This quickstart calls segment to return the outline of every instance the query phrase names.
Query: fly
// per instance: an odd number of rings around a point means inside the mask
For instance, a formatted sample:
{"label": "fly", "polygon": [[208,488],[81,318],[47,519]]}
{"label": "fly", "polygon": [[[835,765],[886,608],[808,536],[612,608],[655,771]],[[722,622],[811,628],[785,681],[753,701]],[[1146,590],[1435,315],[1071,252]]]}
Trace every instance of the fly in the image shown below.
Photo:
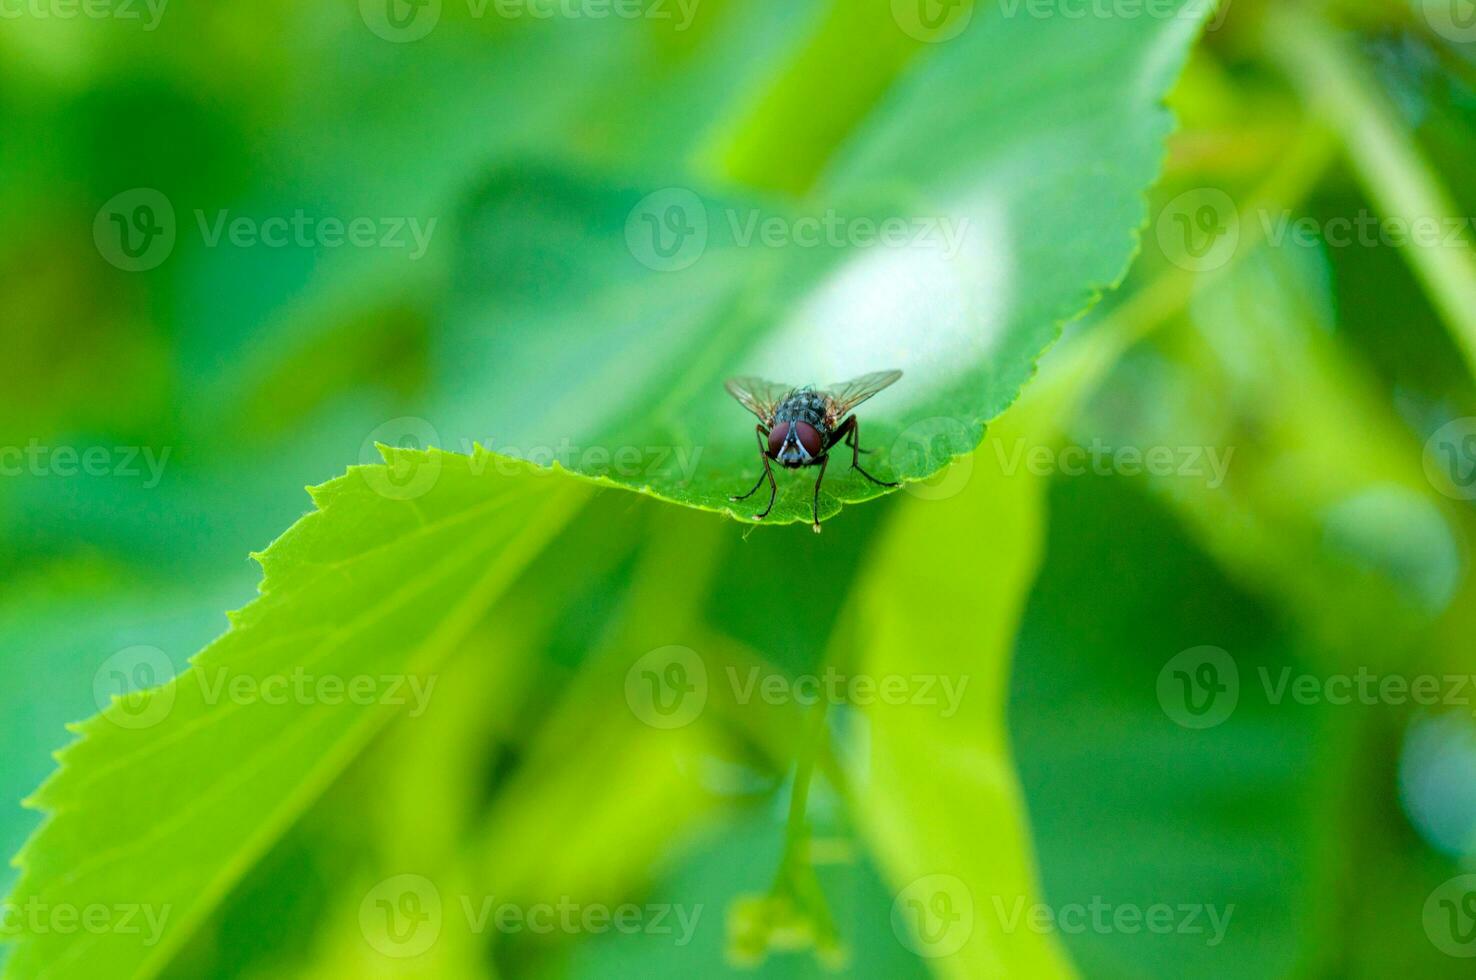
{"label": "fly", "polygon": [[895,370],[871,373],[818,391],[809,386],[794,388],[753,377],[729,378],[724,387],[760,421],[755,429],[764,469],[753,489],[743,495],[729,498],[736,502],[752,496],[767,479],[772,492],[767,507],[753,518],[762,521],[771,511],[777,495],[777,484],[770,466],[772,460],[791,470],[817,465],[821,468],[815,484],[812,508],[812,529],[819,534],[818,497],[830,450],[841,442],[852,449],[852,467],[868,480],[882,487],[895,487],[900,484],[878,479],[859,466],[859,434],[858,423],[851,410],[898,380],[903,372]]}

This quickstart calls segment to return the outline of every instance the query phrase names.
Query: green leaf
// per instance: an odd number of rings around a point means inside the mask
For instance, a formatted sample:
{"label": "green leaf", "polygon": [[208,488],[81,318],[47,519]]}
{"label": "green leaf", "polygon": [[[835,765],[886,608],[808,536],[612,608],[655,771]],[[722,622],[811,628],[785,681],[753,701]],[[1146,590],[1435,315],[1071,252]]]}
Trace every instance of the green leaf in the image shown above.
{"label": "green leaf", "polygon": [[1422,465],[1421,449],[1403,422],[1372,389],[1365,370],[1337,333],[1331,269],[1324,248],[1289,243],[1250,251],[1214,283],[1197,289],[1185,316],[1121,361],[1100,395],[1088,402],[1073,427],[1081,439],[1119,448],[1173,447],[1174,466],[1145,478],[1244,587],[1273,597],[1317,633],[1347,666],[1396,662],[1412,656],[1435,617],[1459,606],[1461,510],[1436,492]]}
{"label": "green leaf", "polygon": [[[1257,977],[1328,973],[1315,967],[1325,932],[1337,928],[1333,908],[1347,893],[1322,844],[1358,794],[1343,782],[1371,764],[1351,744],[1338,709],[1295,703],[1290,695],[1273,704],[1264,689],[1263,670],[1275,681],[1283,668],[1312,672],[1317,654],[1261,605],[1236,590],[1129,476],[1085,476],[1059,480],[1050,497],[1052,519],[1044,566],[1021,625],[1010,695],[1010,734],[1031,810],[1044,882],[1045,929],[1059,936],[1088,976],[1186,976]],[[1160,699],[1159,679],[1174,656],[1206,645],[1221,648],[1238,667],[1239,695],[1213,702],[1231,709],[1222,723],[1201,729],[1180,726],[1184,704]]]}
{"label": "green leaf", "polygon": [[[441,662],[585,498],[587,487],[481,451],[472,456],[385,449],[387,466],[358,467],[312,492],[320,510],[302,519],[259,558],[265,571],[261,597],[232,616],[232,629],[197,656],[188,670],[163,687],[117,699],[102,714],[76,727],[80,739],[59,754],[60,767],[30,801],[49,815],[17,860],[23,873],[10,901],[38,912],[6,919],[19,934],[5,976],[130,976],[155,972],[233,884],[417,689],[429,697]],[[105,928],[60,931],[54,917],[101,906],[110,910]],[[128,929],[120,918],[132,908]]]}
{"label": "green leaf", "polygon": [[860,818],[894,889],[893,927],[900,939],[944,977],[1071,975],[1070,967],[1052,939],[1028,928],[1003,929],[993,916],[997,906],[1029,905],[1039,900],[1029,828],[1008,742],[1004,713],[1009,665],[1015,634],[1040,560],[1046,479],[1027,472],[1008,474],[990,463],[996,441],[1006,445],[1032,432],[1022,405],[993,426],[983,449],[958,464],[921,498],[897,510],[852,601],[854,638],[844,646],[858,649],[856,671],[882,690],[899,679],[919,696],[903,699],[878,696],[865,713],[869,750],[855,792]]}
{"label": "green leaf", "polygon": [[[761,472],[754,422],[722,389],[725,376],[753,373],[788,384],[840,382],[869,371],[898,368],[905,377],[858,413],[868,468],[884,479],[923,480],[977,445],[984,425],[1010,404],[1061,327],[1124,274],[1146,214],[1143,193],[1156,176],[1171,118],[1161,103],[1198,28],[1204,5],[1186,4],[1181,16],[1152,21],[1118,18],[977,18],[960,36],[918,52],[836,146],[805,197],[759,197],[734,187],[665,186],[652,180],[593,179],[571,170],[520,167],[492,176],[461,228],[462,256],[436,366],[449,398],[429,416],[444,443],[479,441],[512,454],[563,465],[691,506],[747,517],[763,506],[768,490],[737,507],[728,498],[751,487]],[[821,516],[885,492],[838,458],[829,469],[820,499]],[[781,472],[782,493],[770,522],[809,520],[813,479]],[[806,183],[787,173],[781,187]]]}

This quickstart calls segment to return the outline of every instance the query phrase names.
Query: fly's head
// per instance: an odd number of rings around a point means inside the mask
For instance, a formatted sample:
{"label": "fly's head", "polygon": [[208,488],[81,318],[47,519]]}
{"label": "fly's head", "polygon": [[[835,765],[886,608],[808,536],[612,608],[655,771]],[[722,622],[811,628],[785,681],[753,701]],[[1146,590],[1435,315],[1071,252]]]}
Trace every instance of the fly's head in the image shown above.
{"label": "fly's head", "polygon": [[769,456],[786,468],[797,469],[814,463],[823,454],[823,440],[815,427],[804,421],[791,422],[777,422],[769,432]]}

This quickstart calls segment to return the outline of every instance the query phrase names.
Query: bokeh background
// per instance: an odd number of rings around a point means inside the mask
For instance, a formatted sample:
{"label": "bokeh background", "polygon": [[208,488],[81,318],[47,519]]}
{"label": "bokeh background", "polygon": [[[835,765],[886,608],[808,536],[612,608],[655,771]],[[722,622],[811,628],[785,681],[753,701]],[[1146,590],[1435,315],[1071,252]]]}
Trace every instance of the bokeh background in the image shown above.
{"label": "bokeh background", "polygon": [[[897,920],[901,892],[859,832],[842,777],[817,775],[808,798],[820,901],[780,873],[795,828],[787,813],[816,723],[797,707],[704,718],[673,771],[669,747],[607,705],[630,658],[681,632],[663,617],[693,616],[732,661],[803,677],[845,633],[858,576],[893,557],[886,528],[900,508],[966,500],[978,481],[1045,481],[1041,548],[999,668],[981,664],[973,690],[1005,713],[1029,843],[993,833],[998,816],[957,807],[929,817],[973,841],[982,862],[1036,867],[1036,896],[973,896],[975,931],[1038,934],[1054,967],[1099,976],[1468,976],[1476,943],[1476,696],[1470,549],[1476,518],[1476,266],[1470,249],[1476,178],[1476,14],[1465,0],[1232,1],[1216,9],[1170,100],[1177,117],[1131,275],[1050,352],[1004,430],[1057,433],[1046,461],[995,473],[1019,444],[1000,440],[908,492],[849,509],[818,551],[794,544],[804,526],[769,533],[618,490],[598,496],[445,666],[433,711],[387,730],[246,874],[164,968],[168,976],[457,976],[923,975],[948,971]],[[255,592],[258,552],[312,506],[303,489],[374,459],[388,423],[485,388],[559,396],[564,379],[489,365],[446,379],[448,311],[488,177],[556,157],[597,171],[669,177],[700,152],[705,109],[788,69],[785,54],[823,23],[829,3],[670,5],[671,21],[491,15],[452,2],[398,24],[372,3],[143,4],[66,16],[61,2],[6,6],[0,28],[0,391],[0,523],[0,851],[17,853],[41,818],[19,804],[47,775],[72,723],[108,705],[119,652],[148,647],[179,670]],[[702,909],[689,943],[646,932],[442,930],[431,953],[391,956],[361,925],[361,906],[408,872],[434,881],[451,920],[457,896]],[[1005,511],[968,517],[969,565],[926,536],[914,543],[920,565],[986,590],[1013,534]],[[915,595],[911,615],[935,622],[891,661],[925,673],[949,650],[985,649],[978,636],[949,634],[947,593]],[[302,217],[320,229],[301,243],[211,244],[216,221]],[[836,768],[864,744],[855,710],[836,704],[822,723]],[[775,185],[829,145],[823,116],[809,145],[771,149]],[[372,220],[374,245],[325,246],[320,222]],[[945,725],[914,762],[921,774],[956,747]],[[996,6],[979,3],[971,30],[988,30]],[[143,686],[165,681],[162,668],[124,679]],[[1141,925],[1159,907],[1171,928]]]}

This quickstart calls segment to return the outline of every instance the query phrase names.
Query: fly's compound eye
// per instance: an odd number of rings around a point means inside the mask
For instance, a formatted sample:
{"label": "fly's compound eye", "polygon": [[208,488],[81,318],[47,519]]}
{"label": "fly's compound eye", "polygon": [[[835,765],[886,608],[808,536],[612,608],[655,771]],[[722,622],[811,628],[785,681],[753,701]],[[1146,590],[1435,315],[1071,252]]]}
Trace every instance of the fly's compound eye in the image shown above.
{"label": "fly's compound eye", "polygon": [[774,425],[768,437],[769,456],[776,457],[780,451],[789,432],[790,424],[786,422],[781,422]]}
{"label": "fly's compound eye", "polygon": [[795,423],[799,442],[810,457],[818,457],[823,449],[821,437],[817,430],[806,422],[802,421]]}

